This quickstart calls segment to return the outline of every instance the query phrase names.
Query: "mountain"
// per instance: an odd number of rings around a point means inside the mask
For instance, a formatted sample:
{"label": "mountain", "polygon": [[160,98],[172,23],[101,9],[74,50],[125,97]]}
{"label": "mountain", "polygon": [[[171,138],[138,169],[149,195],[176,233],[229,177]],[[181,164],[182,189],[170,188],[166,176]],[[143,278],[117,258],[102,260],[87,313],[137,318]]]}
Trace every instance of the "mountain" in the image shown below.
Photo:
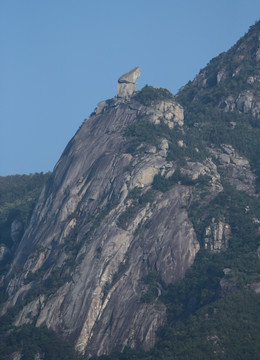
{"label": "mountain", "polygon": [[[259,154],[260,134],[260,21],[227,52],[219,55],[175,96],[165,89],[148,86],[135,92],[136,80],[141,73],[138,67],[120,77],[117,97],[101,102],[70,141],[43,188],[28,225],[12,259],[11,266],[4,279],[6,298],[1,311],[5,325],[1,336],[6,340],[11,323],[18,327],[15,350],[24,355],[21,345],[25,340],[20,329],[34,331],[53,331],[74,346],[78,352],[86,356],[108,355],[116,351],[112,358],[130,358],[169,358],[187,359],[192,352],[195,359],[259,358],[260,348],[259,308],[260,276],[260,205],[259,201],[260,167]],[[38,342],[31,356],[47,357]]]}

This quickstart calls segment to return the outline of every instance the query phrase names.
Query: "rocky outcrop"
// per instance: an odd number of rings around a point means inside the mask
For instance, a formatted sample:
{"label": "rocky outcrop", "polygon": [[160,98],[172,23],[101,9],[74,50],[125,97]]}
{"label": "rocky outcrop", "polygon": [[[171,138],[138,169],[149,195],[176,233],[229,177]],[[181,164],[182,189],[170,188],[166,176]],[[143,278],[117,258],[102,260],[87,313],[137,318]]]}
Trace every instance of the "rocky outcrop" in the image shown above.
{"label": "rocky outcrop", "polygon": [[143,113],[150,119],[148,120],[158,125],[159,124],[165,124],[171,129],[173,129],[175,125],[182,126],[183,126],[184,122],[184,114],[183,107],[175,101],[173,100],[161,100],[163,101],[158,101],[154,103],[153,107],[147,107],[146,111]]}
{"label": "rocky outcrop", "polygon": [[215,191],[218,192],[223,190],[220,179],[220,175],[218,172],[216,164],[213,162],[211,158],[207,158],[202,162],[204,163],[198,162],[187,161],[186,166],[185,165],[182,169],[182,174],[187,175],[193,180],[198,180],[200,176],[206,176],[208,179],[208,183],[211,187],[211,191]]}
{"label": "rocky outcrop", "polygon": [[139,76],[141,75],[141,71],[140,67],[136,67],[123,75],[119,78],[117,88],[117,96],[120,98],[128,97],[132,95],[137,85],[136,81]]}
{"label": "rocky outcrop", "polygon": [[9,358],[9,360],[21,360],[22,358],[22,353],[19,351],[15,351],[17,352],[12,353]]}
{"label": "rocky outcrop", "polygon": [[205,248],[213,252],[218,252],[222,250],[226,250],[228,247],[228,242],[231,235],[231,232],[230,225],[220,220],[216,221],[216,219],[212,218],[211,223],[210,225],[206,227],[204,237],[204,243]]}
{"label": "rocky outcrop", "polygon": [[8,247],[4,244],[0,244],[0,262],[4,260],[10,253],[10,251]]}
{"label": "rocky outcrop", "polygon": [[220,169],[224,171],[225,178],[229,183],[237,188],[237,190],[244,191],[251,195],[255,194],[255,181],[256,177],[252,171],[248,160],[244,157],[238,154],[232,146],[227,144],[222,144],[220,148],[214,147],[209,149],[213,156],[218,160],[220,165]]}
{"label": "rocky outcrop", "polygon": [[[232,112],[236,110],[237,110],[242,113],[249,114],[250,114],[259,119],[260,117],[260,102],[257,96],[255,96],[254,92],[251,90],[245,90],[239,94],[236,98],[234,96],[230,95],[219,104],[219,108],[224,111],[227,112]],[[254,83],[255,79],[254,77],[249,77],[248,79],[248,83],[250,84]]]}
{"label": "rocky outcrop", "polygon": [[24,228],[23,224],[20,220],[16,219],[12,222],[11,226],[11,230],[10,232],[11,238],[14,243],[18,243],[20,241],[23,234]]}

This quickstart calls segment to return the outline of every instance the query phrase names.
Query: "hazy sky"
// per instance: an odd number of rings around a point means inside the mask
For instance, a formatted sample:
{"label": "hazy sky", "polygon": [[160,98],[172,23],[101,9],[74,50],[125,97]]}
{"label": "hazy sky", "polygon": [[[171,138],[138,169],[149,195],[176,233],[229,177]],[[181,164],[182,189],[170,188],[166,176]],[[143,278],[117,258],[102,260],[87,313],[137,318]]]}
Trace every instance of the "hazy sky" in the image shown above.
{"label": "hazy sky", "polygon": [[52,170],[67,143],[84,120],[94,109],[98,102],[115,96],[117,80],[124,73],[136,66],[141,66],[142,74],[138,81],[140,88],[147,84],[167,88],[174,93],[194,77],[211,59],[232,46],[260,17],[260,0],[95,0],[0,0],[0,175],[31,173]]}

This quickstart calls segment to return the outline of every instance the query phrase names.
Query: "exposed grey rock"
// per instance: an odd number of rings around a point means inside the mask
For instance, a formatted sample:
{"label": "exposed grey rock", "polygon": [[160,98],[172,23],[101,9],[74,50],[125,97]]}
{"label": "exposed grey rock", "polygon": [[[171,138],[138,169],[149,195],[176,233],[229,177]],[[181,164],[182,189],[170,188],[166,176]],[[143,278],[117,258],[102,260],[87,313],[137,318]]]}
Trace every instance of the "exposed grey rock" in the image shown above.
{"label": "exposed grey rock", "polygon": [[251,195],[255,194],[255,176],[251,169],[250,165],[248,161],[245,157],[239,155],[234,149],[231,145],[223,144],[218,148],[215,147],[208,150],[219,160],[221,169],[224,170],[224,175],[226,179],[230,184],[234,186],[239,190],[244,191]]}
{"label": "exposed grey rock", "polygon": [[260,59],[260,36],[258,36],[258,47],[256,53],[256,61],[259,61]]}
{"label": "exposed grey rock", "polygon": [[[231,95],[229,95],[224,101],[223,99],[219,105],[220,109],[226,112],[232,112],[236,110],[238,110],[243,113],[250,114],[257,118],[260,118],[260,103],[259,99],[255,96],[254,92],[250,90],[246,90],[241,93],[240,93],[236,99]],[[255,81],[256,78],[252,77],[248,78],[248,83],[251,84]]]}
{"label": "exposed grey rock", "polygon": [[137,85],[136,81],[139,76],[141,75],[141,71],[140,67],[135,67],[135,68],[123,75],[119,78],[117,88],[117,96],[121,98],[128,97],[132,95]]}
{"label": "exposed grey rock", "polygon": [[168,140],[164,139],[163,139],[160,145],[160,148],[159,155],[163,156],[161,157],[166,157],[168,152],[169,145]]}
{"label": "exposed grey rock", "polygon": [[256,292],[254,293],[260,294],[260,282],[255,282],[250,284],[250,288],[254,291]]}
{"label": "exposed grey rock", "polygon": [[220,176],[217,170],[217,166],[216,165],[212,160],[211,158],[207,158],[203,163],[187,161],[187,165],[181,170],[182,173],[189,176],[192,180],[197,180],[201,174],[202,176],[207,175],[210,179],[209,185],[211,185],[212,189],[218,191],[222,191],[223,188],[220,181]]}
{"label": "exposed grey rock", "polygon": [[225,68],[223,69],[222,69],[218,72],[217,77],[217,82],[219,85],[220,81],[226,80],[224,79],[228,78],[229,74],[229,73]]}
{"label": "exposed grey rock", "polygon": [[95,110],[95,114],[97,115],[101,113],[102,113],[102,112],[105,108],[107,105],[107,101],[102,101],[98,103],[96,108]]}
{"label": "exposed grey rock", "polygon": [[235,100],[233,96],[231,95],[228,96],[228,97],[219,104],[220,109],[226,112],[233,112],[236,108]]}
{"label": "exposed grey rock", "polygon": [[228,242],[231,234],[231,230],[229,224],[219,220],[217,222],[213,217],[211,223],[205,230],[204,239],[205,248],[208,249],[213,252],[218,252],[222,250],[226,250],[228,247]]}
{"label": "exposed grey rock", "polygon": [[242,112],[247,113],[251,112],[253,104],[254,99],[254,95],[251,91],[247,90],[246,90],[239,95],[236,101],[236,105],[239,111],[240,110]]}
{"label": "exposed grey rock", "polygon": [[170,100],[156,101],[153,105],[153,107],[149,107],[146,109],[145,114],[149,117],[149,121],[150,121],[156,124],[164,123],[165,124],[171,129],[175,127],[177,125],[181,127],[184,123],[184,114],[183,107],[174,100]]}
{"label": "exposed grey rock", "polygon": [[[158,151],[145,151],[140,154],[133,155],[126,153],[127,141],[123,136],[125,129],[142,115],[150,122],[153,111],[170,112],[177,108],[183,113],[175,101],[156,104],[149,114],[149,108],[133,101],[131,103],[119,102],[106,107],[98,114],[85,121],[69,144],[58,162],[50,179],[43,189],[29,225],[20,243],[11,268],[7,276],[7,292],[10,297],[2,312],[23,300],[38,281],[30,281],[30,275],[35,274],[36,278],[42,269],[47,268],[40,277],[42,283],[56,273],[70,274],[53,292],[51,296],[43,293],[33,299],[21,310],[16,319],[17,326],[34,320],[38,326],[45,324],[74,343],[77,349],[83,353],[87,350],[90,355],[105,354],[115,350],[121,350],[127,345],[132,347],[148,349],[155,345],[156,331],[166,320],[165,305],[141,303],[140,298],[148,290],[143,278],[151,271],[157,271],[163,284],[168,284],[182,277],[193,262],[199,247],[187,210],[193,200],[193,191],[190,187],[177,185],[166,193],[156,192],[152,200],[137,208],[124,225],[120,226],[120,216],[133,206],[133,199],[128,197],[129,192],[137,186],[144,193],[150,189],[155,174],[166,174],[175,169],[174,163],[167,161],[168,140],[162,138]],[[75,248],[76,244],[79,250],[75,257],[70,251],[70,247]]]}
{"label": "exposed grey rock", "polygon": [[229,268],[225,268],[224,270],[223,268],[224,275],[229,275],[231,273],[231,269]]}
{"label": "exposed grey rock", "polygon": [[15,320],[15,326],[22,326],[20,325],[31,323],[34,318],[39,314],[40,310],[44,307],[45,297],[46,296],[40,296],[40,297],[34,300],[24,307],[20,313],[18,315]]}
{"label": "exposed grey rock", "polygon": [[11,227],[11,238],[14,243],[18,243],[20,240],[23,234],[23,230],[24,230],[23,224],[20,220],[16,219],[12,222]]}
{"label": "exposed grey rock", "polygon": [[44,354],[42,354],[39,352],[35,354],[34,359],[35,360],[44,360],[45,356],[44,358]]}
{"label": "exposed grey rock", "polygon": [[149,153],[155,154],[157,151],[157,150],[156,146],[147,146],[146,148],[146,152]]}
{"label": "exposed grey rock", "polygon": [[234,283],[233,281],[232,281],[228,278],[225,277],[220,280],[220,282],[221,292],[223,296],[227,295],[227,294],[236,292],[237,291],[237,287]]}
{"label": "exposed grey rock", "polygon": [[6,245],[4,244],[0,244],[0,261],[3,261],[10,252],[10,251]]}
{"label": "exposed grey rock", "polygon": [[260,259],[260,245],[257,250],[257,254],[259,259]]}
{"label": "exposed grey rock", "polygon": [[17,352],[12,353],[9,358],[8,360],[21,360],[22,358],[22,353],[19,351],[15,351]]}

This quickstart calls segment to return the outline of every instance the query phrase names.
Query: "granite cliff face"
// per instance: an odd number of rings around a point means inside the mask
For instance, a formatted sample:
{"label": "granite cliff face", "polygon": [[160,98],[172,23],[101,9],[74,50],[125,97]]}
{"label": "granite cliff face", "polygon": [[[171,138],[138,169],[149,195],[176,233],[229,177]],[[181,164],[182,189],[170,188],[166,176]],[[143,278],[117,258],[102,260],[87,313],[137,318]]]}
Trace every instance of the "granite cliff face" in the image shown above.
{"label": "granite cliff face", "polygon": [[[151,273],[156,272],[160,279],[156,296],[160,295],[160,288],[183,276],[193,262],[199,247],[187,210],[193,200],[193,189],[187,186],[177,185],[165,194],[151,189],[155,174],[173,174],[176,168],[175,162],[167,160],[168,140],[160,136],[157,146],[143,144],[143,151],[132,154],[128,153],[129,139],[123,135],[128,127],[144,118],[153,125],[161,123],[172,129],[183,127],[183,108],[172,99],[156,101],[148,107],[133,99],[113,99],[97,114],[86,120],[68,145],[57,164],[51,177],[42,192],[30,223],[20,244],[7,278],[8,282],[7,290],[9,299],[5,309],[25,301],[25,305],[18,315],[15,322],[17,326],[34,321],[37,326],[45,324],[73,342],[80,352],[91,354],[101,354],[123,349],[125,345],[147,349],[154,345],[156,329],[165,322],[165,305],[142,301],[142,297],[148,292],[149,286],[144,279]],[[132,195],[136,190],[147,200],[137,204]],[[48,284],[54,285],[48,292]]]}

